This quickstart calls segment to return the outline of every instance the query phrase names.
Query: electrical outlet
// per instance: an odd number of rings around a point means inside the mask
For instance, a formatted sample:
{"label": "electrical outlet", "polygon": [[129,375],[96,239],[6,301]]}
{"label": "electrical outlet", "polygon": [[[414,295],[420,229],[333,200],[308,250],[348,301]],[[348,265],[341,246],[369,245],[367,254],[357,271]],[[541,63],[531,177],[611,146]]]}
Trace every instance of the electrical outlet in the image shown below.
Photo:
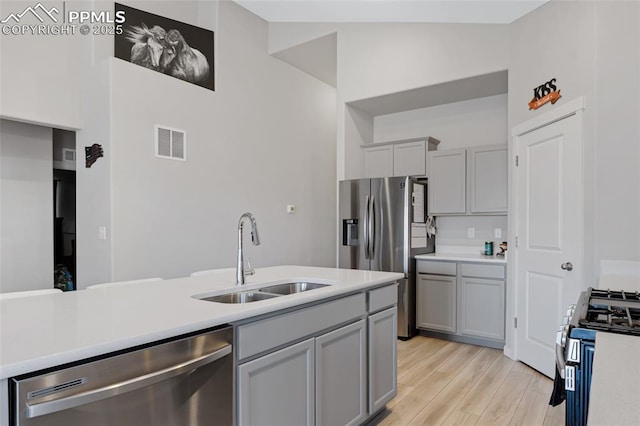
{"label": "electrical outlet", "polygon": [[105,240],[107,239],[106,228],[105,226],[99,226],[98,229],[98,238],[101,240]]}
{"label": "electrical outlet", "polygon": [[499,239],[503,238],[502,237],[502,229],[500,228],[495,228],[494,231],[494,238]]}
{"label": "electrical outlet", "polygon": [[474,227],[470,227],[468,228],[467,229],[467,238],[474,238],[475,236],[475,229]]}
{"label": "electrical outlet", "polygon": [[294,205],[287,205],[286,211],[290,214],[294,214],[296,211],[296,206]]}

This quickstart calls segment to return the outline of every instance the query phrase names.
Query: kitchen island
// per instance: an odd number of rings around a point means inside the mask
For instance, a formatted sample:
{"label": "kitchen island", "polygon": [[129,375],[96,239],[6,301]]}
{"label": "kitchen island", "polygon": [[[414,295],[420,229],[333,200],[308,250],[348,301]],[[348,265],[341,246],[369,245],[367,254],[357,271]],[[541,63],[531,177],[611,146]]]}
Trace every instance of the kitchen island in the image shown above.
{"label": "kitchen island", "polygon": [[[244,327],[247,337],[251,334],[251,324],[255,321],[258,331],[265,331],[269,318],[284,318],[288,315],[330,302],[351,299],[350,306],[357,306],[352,323],[358,320],[371,323],[379,313],[372,312],[372,306],[378,304],[380,308],[395,308],[395,291],[384,290],[401,278],[402,274],[392,273],[293,266],[279,266],[259,269],[240,290],[254,290],[265,286],[289,282],[311,282],[329,284],[325,287],[305,292],[242,304],[215,303],[197,299],[194,294],[209,297],[236,290],[233,271],[195,277],[190,277],[131,285],[2,301],[0,307],[0,389],[2,393],[2,425],[7,424],[8,378],[91,358],[226,324]],[[283,349],[289,343],[281,342],[274,348],[252,345],[243,350],[245,344],[241,332],[237,337],[235,357],[244,357],[245,366],[270,350]],[[309,330],[309,336],[300,336],[293,344],[304,338],[321,339],[323,330]],[[271,332],[275,340],[282,331],[274,328]],[[393,378],[395,387],[395,351],[393,361]],[[393,294],[393,300],[379,297]],[[337,328],[339,324],[331,324],[326,328]],[[369,370],[376,365],[369,360]],[[366,411],[365,417],[374,413]]]}

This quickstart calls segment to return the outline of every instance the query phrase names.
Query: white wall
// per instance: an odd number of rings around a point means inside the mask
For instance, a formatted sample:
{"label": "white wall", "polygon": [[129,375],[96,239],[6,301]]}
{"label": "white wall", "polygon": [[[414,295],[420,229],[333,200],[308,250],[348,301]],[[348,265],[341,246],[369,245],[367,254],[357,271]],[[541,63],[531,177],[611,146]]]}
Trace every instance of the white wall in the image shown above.
{"label": "white wall", "polygon": [[[580,96],[586,96],[586,105],[583,136],[585,195],[585,246],[586,284],[595,285],[599,272],[598,265],[602,259],[640,260],[640,231],[636,223],[640,215],[640,150],[638,141],[640,137],[640,5],[636,2],[608,2],[594,1],[564,2],[552,1],[510,25],[511,45],[511,60],[509,76],[509,114],[511,127],[530,118]],[[532,88],[555,77],[562,96],[555,106],[547,105],[536,111],[528,111],[527,102],[532,98]],[[531,52],[546,51],[544,60],[532,62]],[[539,31],[541,24],[547,29],[543,32]]]}
{"label": "white wall", "polygon": [[452,149],[473,146],[507,144],[507,94],[482,98],[380,116],[374,117],[374,142],[381,142],[431,136],[441,141],[437,149]]}
{"label": "white wall", "polygon": [[[282,263],[332,266],[335,256],[334,222],[335,204],[336,90],[267,54],[267,23],[231,2],[160,2],[140,1],[128,5],[215,31],[216,87],[215,93],[113,58],[113,40],[109,37],[14,37],[2,37],[2,107],[0,114],[63,128],[81,127],[77,132],[77,284],[80,289],[94,283],[147,276],[175,277],[200,269],[234,265],[237,219],[246,210],[256,213],[263,245],[247,249],[256,267]],[[188,131],[188,160],[185,164],[153,158],[153,125],[157,123],[178,127]],[[85,168],[83,148],[96,143],[103,146],[104,155],[90,168]],[[113,2],[67,2],[67,7],[112,11]],[[295,204],[299,209],[293,216],[285,213],[286,204]],[[98,239],[98,229],[105,226],[108,238]],[[17,86],[28,86],[24,94]]]}
{"label": "white wall", "polygon": [[640,227],[638,223],[640,216],[640,2],[597,2],[595,6],[597,42],[595,49],[597,53],[596,70],[596,102],[587,105],[594,108],[597,116],[597,127],[595,133],[595,212],[595,250],[596,268],[605,259],[631,260],[640,261]]}
{"label": "white wall", "polygon": [[75,132],[71,131],[58,129],[54,128],[52,136],[53,140],[53,153],[52,153],[54,161],[63,161],[63,149],[71,149],[75,150],[76,148]]}
{"label": "white wall", "polygon": [[[217,29],[216,92],[210,91],[116,59],[111,59],[111,149],[112,187],[112,280],[121,280],[151,276],[172,277],[186,275],[196,270],[235,265],[237,221],[244,211],[253,212],[257,218],[262,245],[254,248],[246,235],[246,252],[255,267],[278,264],[333,265],[335,253],[335,228],[335,89],[267,54],[267,23],[231,2],[219,4]],[[155,123],[186,130],[188,143],[186,163],[154,158],[153,129]],[[179,19],[193,23],[197,15],[182,7]],[[298,209],[294,215],[287,215],[286,204],[295,204]],[[214,22],[205,23],[200,15],[200,24],[210,28]],[[146,10],[158,13],[152,4]]]}
{"label": "white wall", "polygon": [[[436,218],[436,251],[444,251],[443,246],[473,247],[477,249],[478,253],[484,253],[484,245],[485,241],[494,241],[494,254],[499,251],[498,246],[501,242],[507,240],[507,215],[497,216],[469,215],[464,216],[440,216]],[[467,238],[467,229],[473,226],[475,234],[474,238]],[[500,227],[503,237],[498,239],[494,237],[494,230]]]}
{"label": "white wall", "polygon": [[5,292],[53,288],[53,206],[52,129],[39,126],[5,120],[0,120],[0,292]]}
{"label": "white wall", "polygon": [[[79,52],[83,51],[90,38],[79,34],[50,36],[34,35],[1,35],[0,40],[0,91],[0,117],[64,128],[76,129],[81,127],[81,96],[79,82],[81,74],[78,62]],[[0,2],[0,15],[3,19],[10,13],[20,13],[28,6],[35,5],[30,1],[4,1]],[[41,24],[34,17],[26,15],[19,24]],[[66,5],[70,8],[76,5],[89,5],[87,1],[83,2],[67,1]],[[45,3],[50,6],[56,6],[61,10],[61,2]]]}
{"label": "white wall", "polygon": [[507,69],[508,65],[508,50],[507,25],[439,24],[350,24],[341,28],[338,34],[338,89],[345,102],[363,99]]}
{"label": "white wall", "polygon": [[[593,220],[594,212],[593,204],[595,179],[595,171],[593,154],[595,123],[596,118],[593,108],[588,106],[595,104],[595,79],[594,68],[596,59],[594,47],[596,38],[594,23],[594,10],[592,2],[575,2],[551,1],[509,25],[510,47],[509,84],[509,129],[542,113],[582,96],[587,99],[587,108],[584,112],[583,145],[584,179],[585,186],[584,197],[584,277],[586,285],[594,285],[594,252],[593,247],[596,243]],[[555,105],[547,104],[537,110],[529,110],[527,103],[532,99],[534,88],[550,80],[555,77],[562,96]],[[507,322],[515,316],[515,282],[507,281]],[[506,351],[511,352],[514,347],[513,328],[506,335]],[[509,229],[513,232],[509,239],[510,245],[514,243],[515,218],[512,214],[509,218]],[[510,142],[510,159],[512,154]],[[515,202],[511,196],[510,203]]]}
{"label": "white wall", "polygon": [[[352,178],[360,173],[352,169],[353,157],[357,152],[358,141],[347,139],[345,130],[352,124],[346,123],[350,118],[346,113],[344,103],[489,73],[508,69],[508,30],[506,25],[432,24],[342,24],[338,31],[338,179]],[[272,24],[272,33],[278,31]]]}
{"label": "white wall", "polygon": [[[640,13],[640,3],[633,2],[577,1],[573,2],[551,1],[510,25],[509,110],[510,127],[581,96],[586,98],[583,134],[584,191],[585,285],[597,286],[600,261],[605,259],[640,260],[640,228],[636,225],[640,214]],[[546,105],[536,111],[529,111],[526,104],[533,96],[532,88],[555,77],[562,96],[555,106]],[[511,317],[514,312],[507,312],[507,318]],[[513,344],[508,335],[507,345]]]}

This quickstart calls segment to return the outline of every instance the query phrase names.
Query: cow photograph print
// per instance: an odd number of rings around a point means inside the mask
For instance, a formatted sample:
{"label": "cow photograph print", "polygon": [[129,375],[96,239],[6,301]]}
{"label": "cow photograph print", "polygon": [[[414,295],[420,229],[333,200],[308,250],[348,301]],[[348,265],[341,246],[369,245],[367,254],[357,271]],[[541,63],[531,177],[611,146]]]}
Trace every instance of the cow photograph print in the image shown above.
{"label": "cow photograph print", "polygon": [[122,29],[121,34],[115,34],[115,56],[132,63],[200,86],[214,91],[214,35],[213,31],[208,30],[143,11],[120,4],[115,3],[115,12],[123,11],[125,15],[125,22],[119,25]]}

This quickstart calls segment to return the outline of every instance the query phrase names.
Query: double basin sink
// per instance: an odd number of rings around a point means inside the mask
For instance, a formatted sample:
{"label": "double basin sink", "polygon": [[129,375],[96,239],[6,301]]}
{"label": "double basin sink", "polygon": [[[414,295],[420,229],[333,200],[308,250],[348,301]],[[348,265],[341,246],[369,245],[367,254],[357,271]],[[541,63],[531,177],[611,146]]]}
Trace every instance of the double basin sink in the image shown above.
{"label": "double basin sink", "polygon": [[220,303],[240,304],[269,299],[285,295],[295,294],[307,291],[326,287],[331,284],[326,284],[306,282],[292,282],[269,286],[254,290],[228,293],[204,298],[202,300]]}

